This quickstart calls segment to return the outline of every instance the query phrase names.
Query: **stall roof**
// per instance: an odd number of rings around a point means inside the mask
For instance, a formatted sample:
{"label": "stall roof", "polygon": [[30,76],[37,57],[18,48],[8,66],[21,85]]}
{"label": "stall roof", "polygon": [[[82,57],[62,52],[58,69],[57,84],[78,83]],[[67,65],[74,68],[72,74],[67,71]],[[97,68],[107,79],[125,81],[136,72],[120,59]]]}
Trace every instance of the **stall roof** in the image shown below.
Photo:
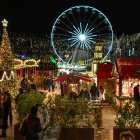
{"label": "stall roof", "polygon": [[74,78],[80,80],[87,81],[88,82],[92,82],[91,78],[88,76],[80,74],[68,74],[66,75],[61,75],[57,77],[55,81],[65,81],[71,79],[69,78]]}
{"label": "stall roof", "polygon": [[132,78],[139,78],[140,80],[140,58],[118,58],[116,61],[117,66],[120,77],[121,75],[123,79]]}
{"label": "stall roof", "polygon": [[100,63],[98,64],[97,65],[97,77],[100,78],[111,78],[112,77],[112,73],[113,65],[112,63]]}

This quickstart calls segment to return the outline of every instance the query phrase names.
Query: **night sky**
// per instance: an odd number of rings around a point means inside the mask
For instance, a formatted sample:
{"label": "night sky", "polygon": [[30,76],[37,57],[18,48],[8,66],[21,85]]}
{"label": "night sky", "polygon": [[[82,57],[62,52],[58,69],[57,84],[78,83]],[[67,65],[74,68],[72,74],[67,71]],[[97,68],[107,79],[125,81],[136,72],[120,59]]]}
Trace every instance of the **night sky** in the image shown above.
{"label": "night sky", "polygon": [[[4,17],[5,18],[9,21],[8,27],[8,31],[13,32],[27,33],[38,34],[50,34],[52,26],[54,23],[57,17],[64,11],[69,8],[73,6],[82,5],[87,5],[93,7],[94,7],[104,13],[108,18],[112,25],[115,35],[130,34],[139,33],[140,31],[140,5],[134,0],[81,0],[3,0],[3,3],[1,0],[0,5],[0,19],[1,21]],[[0,31],[1,29],[1,24],[0,26]]]}

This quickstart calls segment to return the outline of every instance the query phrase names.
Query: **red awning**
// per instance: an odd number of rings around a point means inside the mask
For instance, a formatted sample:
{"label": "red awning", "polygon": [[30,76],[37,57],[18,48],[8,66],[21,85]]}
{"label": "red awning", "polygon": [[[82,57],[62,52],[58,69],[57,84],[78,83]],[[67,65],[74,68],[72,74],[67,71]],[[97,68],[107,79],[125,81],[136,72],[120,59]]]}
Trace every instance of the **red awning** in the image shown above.
{"label": "red awning", "polygon": [[112,76],[112,72],[113,64],[109,63],[100,63],[102,64],[97,64],[97,77],[100,78],[111,78]]}
{"label": "red awning", "polygon": [[140,79],[140,76],[137,75],[136,70],[139,69],[140,71],[140,64],[139,66],[133,65],[122,65],[121,68],[121,73],[120,73],[122,77],[123,75],[123,78],[129,78],[127,77],[134,78],[134,77],[137,78],[139,77]]}
{"label": "red awning", "polygon": [[132,78],[139,78],[140,80],[140,58],[118,58],[116,61],[118,69],[118,71],[120,75],[120,77],[121,75],[123,79]]}
{"label": "red awning", "polygon": [[57,77],[55,81],[65,81],[70,79],[71,78],[75,78],[76,79],[85,81],[90,82],[92,81],[90,77],[85,75],[79,74],[68,74],[66,75],[62,75]]}

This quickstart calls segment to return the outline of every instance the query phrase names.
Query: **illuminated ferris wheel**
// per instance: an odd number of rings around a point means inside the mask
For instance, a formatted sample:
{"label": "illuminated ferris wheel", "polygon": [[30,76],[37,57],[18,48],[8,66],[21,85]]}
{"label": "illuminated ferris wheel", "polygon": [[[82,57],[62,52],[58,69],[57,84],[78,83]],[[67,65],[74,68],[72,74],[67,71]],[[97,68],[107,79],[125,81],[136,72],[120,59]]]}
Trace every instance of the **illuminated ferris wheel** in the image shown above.
{"label": "illuminated ferris wheel", "polygon": [[54,51],[58,57],[63,62],[68,63],[72,63],[76,64],[77,63],[81,60],[89,60],[93,58],[94,49],[97,44],[104,42],[103,49],[103,59],[106,59],[108,55],[112,49],[113,41],[113,33],[112,26],[107,17],[100,11],[93,7],[82,5],[78,6],[72,7],[66,10],[61,14],[59,16],[54,23],[52,27],[51,36],[51,43]]}

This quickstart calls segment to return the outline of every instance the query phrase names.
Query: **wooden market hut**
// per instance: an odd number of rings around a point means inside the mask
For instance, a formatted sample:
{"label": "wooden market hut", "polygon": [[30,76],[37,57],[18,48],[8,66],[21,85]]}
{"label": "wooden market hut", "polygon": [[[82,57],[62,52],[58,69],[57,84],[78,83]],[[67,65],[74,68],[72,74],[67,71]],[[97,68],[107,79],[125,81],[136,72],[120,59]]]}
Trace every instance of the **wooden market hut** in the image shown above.
{"label": "wooden market hut", "polygon": [[131,78],[131,82],[133,80],[134,82],[137,78],[137,82],[138,80],[140,83],[140,58],[119,58],[117,59],[116,60],[116,66],[119,77],[119,96],[123,95],[122,94],[122,84],[124,80],[130,80]]}
{"label": "wooden market hut", "polygon": [[97,83],[98,89],[101,85],[102,86],[106,89],[113,92],[114,93],[115,91],[115,87],[116,89],[115,84],[115,79],[113,77],[113,69],[114,65],[112,63],[108,62],[104,63],[98,63],[97,66]]}
{"label": "wooden market hut", "polygon": [[80,80],[82,80],[88,82],[92,82],[91,78],[89,76],[81,74],[68,74],[64,75],[61,75],[56,78],[55,81],[59,81],[63,84],[63,88],[64,94],[69,94],[70,93],[72,89],[71,85],[75,86],[75,89],[76,87],[78,94],[80,91]]}

